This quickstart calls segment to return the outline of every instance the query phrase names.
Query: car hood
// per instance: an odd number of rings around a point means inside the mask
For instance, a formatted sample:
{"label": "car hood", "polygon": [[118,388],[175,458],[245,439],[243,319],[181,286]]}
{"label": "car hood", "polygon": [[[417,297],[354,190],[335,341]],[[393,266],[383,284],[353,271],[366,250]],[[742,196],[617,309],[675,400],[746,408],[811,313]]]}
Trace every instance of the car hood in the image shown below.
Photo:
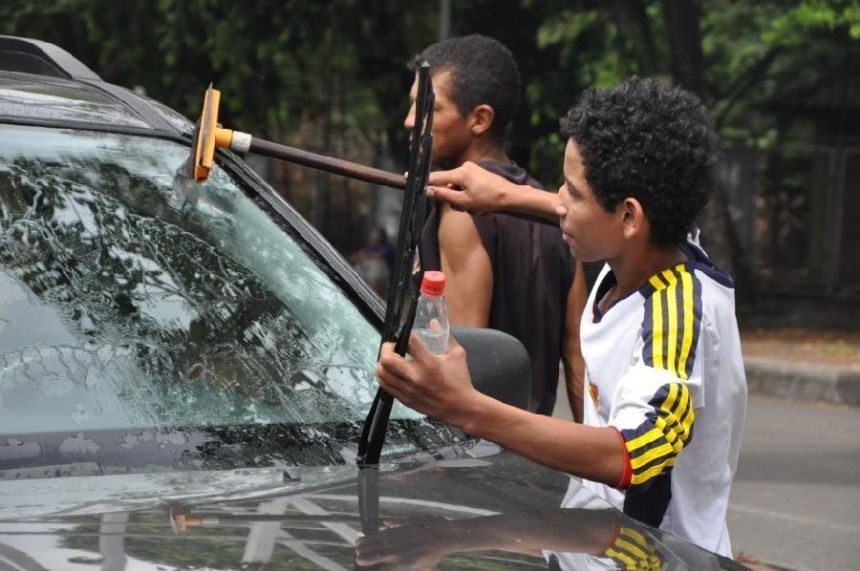
{"label": "car hood", "polygon": [[45,478],[0,482],[0,563],[23,569],[313,569],[350,569],[370,564],[390,568],[428,567],[498,569],[625,567],[631,562],[663,569],[740,568],[733,563],[631,520],[586,490],[577,480],[504,452],[488,456],[439,459],[360,470],[353,466],[253,469],[218,472],[185,472]]}

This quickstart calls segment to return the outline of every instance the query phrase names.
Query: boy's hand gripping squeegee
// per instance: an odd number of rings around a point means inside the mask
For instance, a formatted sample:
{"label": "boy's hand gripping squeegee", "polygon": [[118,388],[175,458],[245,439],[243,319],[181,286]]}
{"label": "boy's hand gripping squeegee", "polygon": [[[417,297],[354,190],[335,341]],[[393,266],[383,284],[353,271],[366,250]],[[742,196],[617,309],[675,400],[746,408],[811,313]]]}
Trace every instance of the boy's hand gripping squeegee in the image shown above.
{"label": "boy's hand gripping squeegee", "polygon": [[218,115],[220,100],[220,91],[215,89],[210,85],[205,94],[201,116],[194,133],[192,151],[189,158],[188,173],[198,184],[206,181],[212,168],[216,148],[227,148],[236,151],[271,157],[339,175],[402,190],[406,188],[406,179],[401,175],[318,154],[255,138],[249,134],[223,128],[218,122]]}

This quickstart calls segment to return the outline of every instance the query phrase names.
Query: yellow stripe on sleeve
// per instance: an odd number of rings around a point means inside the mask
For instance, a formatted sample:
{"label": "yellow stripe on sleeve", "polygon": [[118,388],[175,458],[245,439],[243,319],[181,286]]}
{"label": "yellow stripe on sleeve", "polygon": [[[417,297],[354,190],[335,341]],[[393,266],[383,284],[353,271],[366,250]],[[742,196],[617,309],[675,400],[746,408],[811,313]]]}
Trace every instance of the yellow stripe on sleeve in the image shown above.
{"label": "yellow stripe on sleeve", "polygon": [[616,559],[627,565],[628,569],[637,569],[637,563],[634,559],[627,555],[621,552],[614,549],[609,549],[605,552],[607,556]]}
{"label": "yellow stripe on sleeve", "polygon": [[[632,440],[627,443],[628,452],[633,453],[638,449],[649,444],[661,437],[666,436],[666,423],[662,416],[658,416],[655,423],[655,427],[644,434]],[[679,387],[679,383],[672,383],[669,388],[669,392],[666,398],[659,408],[669,414],[671,414],[672,406],[677,398]]]}
{"label": "yellow stripe on sleeve", "polygon": [[613,545],[604,551],[604,555],[614,560],[617,566],[624,569],[639,571],[643,570],[658,571],[662,568],[662,561],[653,542],[641,534],[628,527],[622,527]]}
{"label": "yellow stripe on sleeve", "polygon": [[673,430],[669,427],[669,423],[662,417],[658,417],[655,421],[655,426],[664,434],[666,439],[668,443],[674,446],[677,440],[678,442],[678,434]]}
{"label": "yellow stripe on sleeve", "polygon": [[659,291],[665,288],[666,286],[659,278],[656,274],[649,279],[649,281],[656,291]]}
{"label": "yellow stripe on sleeve", "polygon": [[618,538],[613,546],[623,549],[629,553],[641,560],[645,559],[650,555],[635,545],[635,544],[620,538]]}
{"label": "yellow stripe on sleeve", "polygon": [[677,342],[678,322],[678,312],[676,294],[678,282],[675,276],[671,270],[664,270],[663,275],[669,285],[666,290],[666,294],[668,323],[664,333],[667,338],[668,344],[667,358],[666,360],[669,372],[678,375],[676,355],[678,354]]}
{"label": "yellow stripe on sleeve", "polygon": [[690,394],[686,387],[678,383],[681,394],[681,398],[675,411],[666,410],[668,414],[667,418],[658,417],[654,425],[657,426],[666,433],[667,440],[672,444],[676,452],[680,452],[688,439],[692,423],[693,411],[692,406],[683,418],[681,418],[690,401]]}
{"label": "yellow stripe on sleeve", "polygon": [[683,268],[680,273],[683,286],[683,300],[684,330],[681,354],[678,373],[681,379],[685,380],[689,377],[686,372],[687,361],[692,350],[692,346],[694,323],[693,283],[691,274]]}
{"label": "yellow stripe on sleeve", "polygon": [[652,352],[654,367],[659,369],[663,367],[663,355],[662,350],[663,330],[662,307],[662,290],[653,294],[653,317]]}
{"label": "yellow stripe on sleeve", "polygon": [[641,484],[661,474],[664,469],[668,467],[674,466],[675,461],[675,457],[673,456],[668,458],[663,462],[639,474],[633,473],[631,480],[631,485],[636,485]]}
{"label": "yellow stripe on sleeve", "polygon": [[654,441],[663,436],[664,436],[663,431],[658,428],[653,428],[644,434],[632,440],[627,443],[628,452],[632,453],[636,450]]}
{"label": "yellow stripe on sleeve", "polygon": [[[689,438],[694,415],[689,390],[682,382],[669,384],[666,398],[656,409],[658,414],[654,420],[652,428],[637,438],[628,442],[627,447],[630,458],[630,466],[632,473],[631,484],[643,483],[660,474],[666,468],[674,465],[674,459],[683,448]],[[636,456],[635,452],[655,443],[654,447]],[[651,464],[651,468],[643,469]]]}
{"label": "yellow stripe on sleeve", "polygon": [[672,445],[667,442],[655,448],[640,456],[630,460],[631,468],[633,470],[639,469],[662,456],[671,456],[675,451]]}
{"label": "yellow stripe on sleeve", "polygon": [[[694,407],[690,401],[689,411],[685,418],[681,422],[683,429],[683,438],[685,442],[688,438],[693,424],[695,415]],[[689,391],[685,391],[687,394],[687,401],[691,400],[691,394],[690,396]],[[685,405],[686,409],[686,402]]]}
{"label": "yellow stripe on sleeve", "polygon": [[644,548],[648,550],[649,553],[652,553],[656,550],[649,540],[644,536],[635,530],[628,527],[623,527],[619,535],[622,536],[626,536],[640,545]]}
{"label": "yellow stripe on sleeve", "polygon": [[659,408],[669,414],[670,414],[677,399],[680,388],[680,383],[671,383],[667,397]]}

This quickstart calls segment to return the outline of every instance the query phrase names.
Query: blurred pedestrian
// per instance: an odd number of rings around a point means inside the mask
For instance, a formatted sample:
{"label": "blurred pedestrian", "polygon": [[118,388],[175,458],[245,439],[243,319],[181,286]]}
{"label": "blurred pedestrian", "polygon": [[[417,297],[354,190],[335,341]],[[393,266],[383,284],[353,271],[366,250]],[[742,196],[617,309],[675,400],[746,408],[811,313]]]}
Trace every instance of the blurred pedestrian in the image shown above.
{"label": "blurred pedestrian", "polygon": [[358,274],[382,297],[386,297],[393,267],[394,259],[394,250],[388,242],[387,235],[383,228],[373,228],[369,234],[368,241],[364,247],[351,255],[350,260]]}

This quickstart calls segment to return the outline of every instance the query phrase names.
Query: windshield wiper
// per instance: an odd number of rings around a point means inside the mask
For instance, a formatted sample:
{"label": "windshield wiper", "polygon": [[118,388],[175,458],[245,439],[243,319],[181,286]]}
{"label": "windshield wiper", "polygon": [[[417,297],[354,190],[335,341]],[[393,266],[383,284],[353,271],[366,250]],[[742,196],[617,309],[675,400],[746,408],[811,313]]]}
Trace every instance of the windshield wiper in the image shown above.
{"label": "windshield wiper", "polygon": [[[418,246],[426,215],[426,193],[431,161],[433,111],[435,98],[430,77],[430,65],[423,61],[418,70],[418,86],[416,102],[416,119],[411,133],[407,181],[400,223],[394,270],[387,300],[386,314],[382,334],[382,343],[395,342],[395,353],[405,356],[414,320],[423,268],[420,250]],[[364,424],[356,461],[359,466],[378,464],[386,434],[393,401],[393,397],[379,388]]]}

